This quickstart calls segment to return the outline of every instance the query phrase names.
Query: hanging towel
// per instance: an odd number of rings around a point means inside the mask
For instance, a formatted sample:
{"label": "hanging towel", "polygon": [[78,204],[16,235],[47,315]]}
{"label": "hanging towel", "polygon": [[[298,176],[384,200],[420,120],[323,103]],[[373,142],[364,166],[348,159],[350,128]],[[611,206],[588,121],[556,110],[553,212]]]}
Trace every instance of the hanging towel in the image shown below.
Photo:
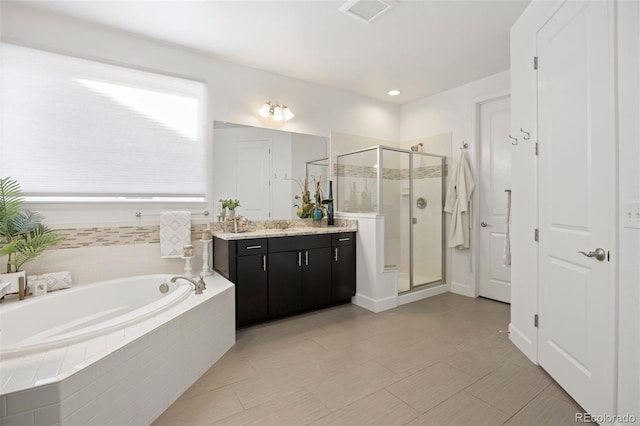
{"label": "hanging towel", "polygon": [[177,258],[182,257],[184,246],[191,244],[191,213],[188,211],[170,211],[160,213],[160,241],[161,257],[166,258]]}
{"label": "hanging towel", "polygon": [[507,202],[505,216],[505,238],[503,256],[503,262],[504,266],[511,266],[511,258],[510,235],[510,226],[511,204],[511,191],[507,189]]}
{"label": "hanging towel", "polygon": [[469,217],[471,213],[471,198],[475,185],[467,159],[463,150],[454,174],[450,180],[447,192],[444,211],[452,215],[448,238],[448,247],[452,248],[469,249],[470,233],[470,222]]}

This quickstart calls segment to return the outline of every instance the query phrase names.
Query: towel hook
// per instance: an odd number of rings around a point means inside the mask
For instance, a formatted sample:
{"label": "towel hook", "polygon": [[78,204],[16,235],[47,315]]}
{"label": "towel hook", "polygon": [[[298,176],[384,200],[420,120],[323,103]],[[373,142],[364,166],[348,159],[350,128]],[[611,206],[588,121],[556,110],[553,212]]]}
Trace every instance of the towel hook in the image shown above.
{"label": "towel hook", "polygon": [[468,149],[469,145],[466,142],[462,141],[462,145],[460,149],[462,150],[464,149]]}
{"label": "towel hook", "polygon": [[510,134],[507,136],[515,142],[510,143],[515,146],[516,145],[518,145],[518,140],[517,138],[512,136]]}
{"label": "towel hook", "polygon": [[530,132],[524,131],[521,127],[520,130],[523,133],[527,135],[522,139],[525,140],[530,140]]}

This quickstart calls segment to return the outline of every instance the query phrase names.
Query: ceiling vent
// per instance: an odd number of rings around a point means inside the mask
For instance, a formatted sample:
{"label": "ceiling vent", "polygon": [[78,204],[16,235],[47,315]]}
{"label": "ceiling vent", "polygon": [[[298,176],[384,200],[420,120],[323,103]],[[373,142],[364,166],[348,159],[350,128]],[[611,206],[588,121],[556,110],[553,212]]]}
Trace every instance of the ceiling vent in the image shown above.
{"label": "ceiling vent", "polygon": [[391,0],[348,0],[338,9],[341,11],[361,21],[368,23],[381,16],[395,5],[395,1]]}

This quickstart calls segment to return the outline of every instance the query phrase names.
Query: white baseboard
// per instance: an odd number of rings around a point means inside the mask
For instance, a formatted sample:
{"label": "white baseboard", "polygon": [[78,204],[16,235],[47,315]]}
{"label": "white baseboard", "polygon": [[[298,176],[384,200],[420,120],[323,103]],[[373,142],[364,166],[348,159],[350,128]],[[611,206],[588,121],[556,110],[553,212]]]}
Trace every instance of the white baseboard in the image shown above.
{"label": "white baseboard", "polygon": [[398,305],[402,305],[441,294],[448,292],[448,287],[445,283],[437,285],[421,290],[417,290],[406,294],[402,294],[398,296]]}
{"label": "white baseboard", "polygon": [[511,322],[509,325],[509,330],[510,332],[509,337],[512,343],[532,361],[533,363],[538,364],[537,357],[537,352],[532,341],[523,333],[516,327]]}
{"label": "white baseboard", "polygon": [[471,286],[459,283],[453,282],[451,284],[451,292],[456,294],[463,295],[469,297],[476,297],[475,291],[474,290]]}
{"label": "white baseboard", "polygon": [[380,312],[397,307],[398,305],[398,297],[396,296],[389,297],[382,299],[373,299],[358,293],[352,298],[352,303],[368,310],[376,313]]}

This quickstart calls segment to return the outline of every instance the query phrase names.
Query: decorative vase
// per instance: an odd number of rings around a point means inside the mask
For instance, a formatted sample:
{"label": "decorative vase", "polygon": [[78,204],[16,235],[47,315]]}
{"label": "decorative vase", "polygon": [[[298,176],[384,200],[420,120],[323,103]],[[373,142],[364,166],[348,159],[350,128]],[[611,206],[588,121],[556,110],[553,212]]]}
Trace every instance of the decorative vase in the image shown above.
{"label": "decorative vase", "polygon": [[322,219],[323,215],[323,214],[322,210],[316,207],[313,211],[312,214],[312,219],[315,221],[319,221]]}
{"label": "decorative vase", "polygon": [[235,208],[229,208],[228,212],[228,216],[231,218],[235,217],[236,213],[235,215]]}
{"label": "decorative vase", "polygon": [[330,179],[329,184],[329,192],[328,196],[330,201],[327,206],[327,211],[328,223],[329,227],[334,225],[334,208],[333,199],[332,186],[332,182]]}

